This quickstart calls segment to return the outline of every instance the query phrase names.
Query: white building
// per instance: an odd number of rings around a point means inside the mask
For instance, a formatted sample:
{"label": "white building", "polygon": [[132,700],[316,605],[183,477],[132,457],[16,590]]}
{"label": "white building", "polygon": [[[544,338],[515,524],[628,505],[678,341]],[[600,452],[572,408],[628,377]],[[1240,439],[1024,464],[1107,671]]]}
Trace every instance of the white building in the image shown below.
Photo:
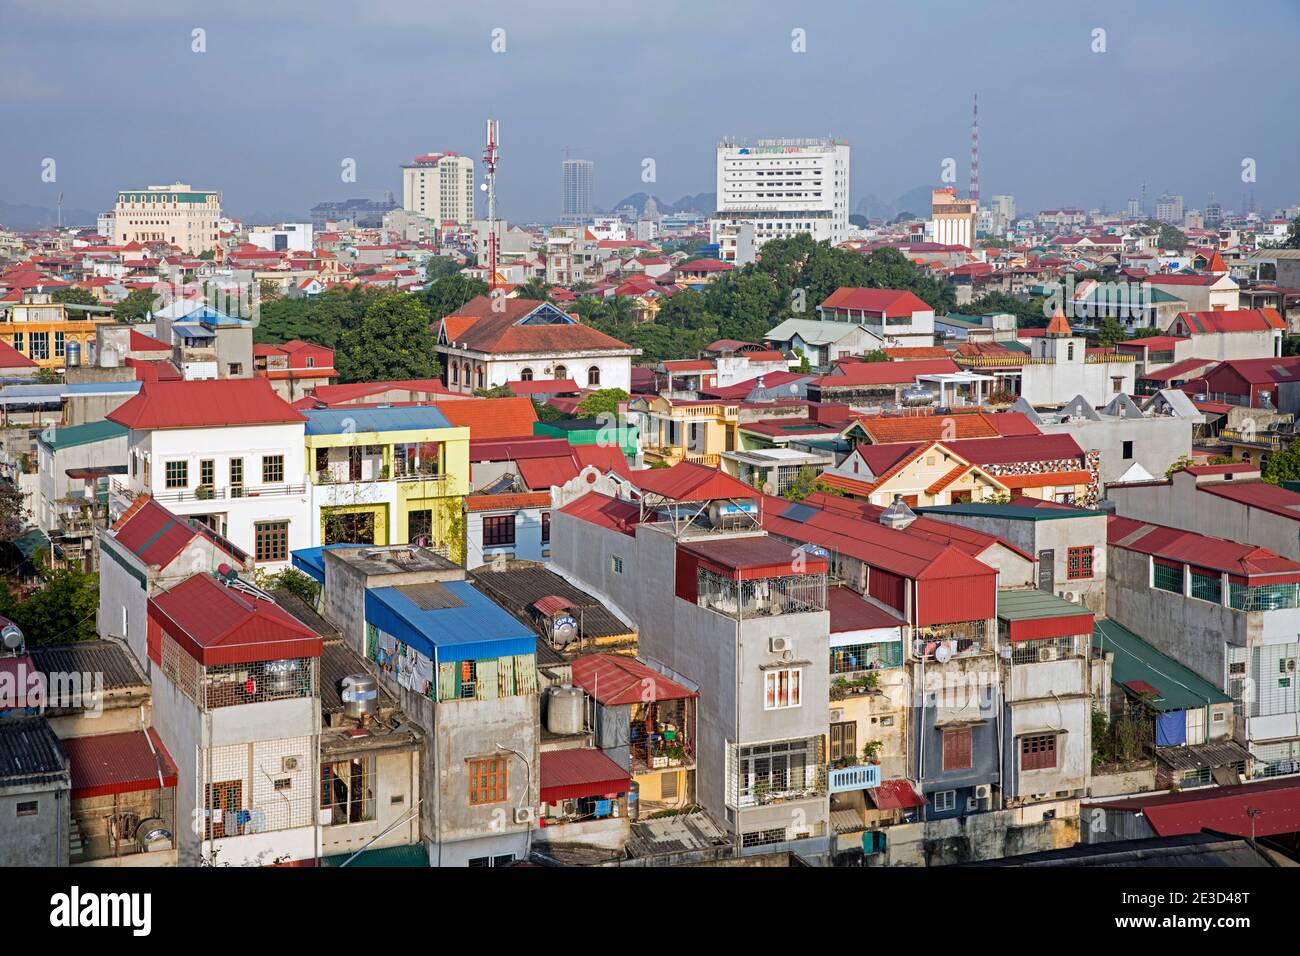
{"label": "white building", "polygon": [[932,217],[928,230],[933,242],[972,248],[975,232],[976,204],[973,200],[957,198],[956,189],[952,187],[932,189]]}
{"label": "white building", "polygon": [[593,208],[594,164],[591,160],[573,159],[565,159],[562,164],[563,180],[563,217],[566,221],[577,222],[590,217]]}
{"label": "white building", "polygon": [[311,223],[299,223],[253,226],[247,234],[247,242],[262,250],[281,252],[288,251],[309,253],[313,251],[313,228]]}
{"label": "white building", "polygon": [[466,228],[474,222],[474,160],[453,152],[441,153],[433,152],[416,157],[411,164],[403,165],[403,209],[420,214],[438,223],[453,222]]}
{"label": "white building", "polygon": [[309,503],[304,446],[304,417],[276,395],[265,379],[216,380],[144,383],[136,396],[110,412],[107,419],[127,427],[127,474],[114,484],[110,511],[124,510],[135,497],[146,492],[179,516],[195,517],[253,557],[258,567],[274,572],[288,565],[290,550],[310,545]]}
{"label": "white building", "polygon": [[753,222],[759,246],[768,239],[808,233],[816,240],[838,244],[848,238],[850,147],[843,139],[764,139],[751,146],[725,141],[717,146],[717,220]]}
{"label": "white building", "polygon": [[1062,396],[1078,396],[1095,406],[1107,405],[1116,393],[1132,394],[1135,387],[1135,363],[1131,356],[1088,352],[1085,337],[1074,335],[1062,312],[1058,311],[1047,327],[1045,335],[1034,339],[1031,346],[1031,360],[1024,362],[1020,370],[1020,394],[1032,405],[1044,405],[1062,401]]}
{"label": "white building", "polygon": [[161,241],[179,247],[188,253],[195,254],[218,247],[221,193],[211,190],[195,190],[189,184],[175,183],[170,185],[119,191],[113,215],[113,240],[115,245]]}

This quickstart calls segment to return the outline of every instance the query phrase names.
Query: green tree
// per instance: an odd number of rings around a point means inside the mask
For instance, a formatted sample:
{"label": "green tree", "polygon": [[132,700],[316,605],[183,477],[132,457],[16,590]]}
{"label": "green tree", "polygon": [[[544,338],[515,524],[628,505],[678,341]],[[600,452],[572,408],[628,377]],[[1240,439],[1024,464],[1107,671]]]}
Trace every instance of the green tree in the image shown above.
{"label": "green tree", "polygon": [[504,398],[513,397],[514,393],[508,385],[503,384],[489,388],[479,389],[475,389],[473,393],[475,397],[486,398]]}
{"label": "green tree", "polygon": [[462,263],[455,258],[448,256],[432,256],[426,261],[425,274],[426,280],[431,282],[449,276],[457,274],[463,267]]}
{"label": "green tree", "polygon": [[1100,326],[1097,336],[1098,342],[1107,349],[1115,349],[1118,343],[1126,339],[1126,334],[1124,329],[1114,317],[1106,317]]}
{"label": "green tree", "polygon": [[41,646],[91,640],[97,636],[95,617],[99,603],[98,576],[72,568],[47,568],[43,570],[44,587],[21,601],[15,601],[7,588],[0,587],[0,612],[14,621],[22,630],[30,645]]}
{"label": "green tree", "polygon": [[1160,249],[1180,250],[1186,247],[1187,241],[1185,234],[1180,230],[1167,223],[1160,223],[1157,241]]}
{"label": "green tree", "polygon": [[342,334],[335,356],[335,364],[342,382],[363,382],[396,379],[437,378],[441,370],[434,351],[435,341],[430,325],[429,313],[417,297],[399,293],[380,296],[369,306],[359,326]]}
{"label": "green tree", "polygon": [[432,322],[436,322],[455,311],[477,296],[488,294],[488,286],[486,282],[458,273],[435,280],[419,295],[430,316]]}
{"label": "green tree", "polygon": [[888,362],[890,359],[886,352],[880,349],[867,353],[863,357],[863,361],[869,363]]}
{"label": "green tree", "polygon": [[57,384],[60,380],[59,374],[55,369],[46,367],[38,368],[35,378],[36,384]]}
{"label": "green tree", "polygon": [[1261,474],[1263,481],[1275,484],[1279,484],[1284,481],[1295,481],[1300,480],[1300,439],[1290,443],[1286,449],[1270,456],[1264,464]]}
{"label": "green tree", "polygon": [[1297,215],[1289,225],[1287,238],[1281,242],[1281,248],[1292,249],[1300,249],[1300,215]]}
{"label": "green tree", "polygon": [[795,478],[787,488],[783,496],[790,501],[801,502],[818,489],[818,473],[814,467],[805,465],[800,468]]}
{"label": "green tree", "polygon": [[543,278],[534,277],[529,279],[518,287],[515,294],[518,298],[544,301],[548,299],[551,287]]}
{"label": "green tree", "polygon": [[143,321],[151,315],[157,296],[151,289],[135,289],[130,292],[127,297],[119,302],[114,308],[114,317],[118,322],[133,323]]}
{"label": "green tree", "polygon": [[92,293],[85,289],[77,287],[69,287],[56,290],[52,293],[51,301],[64,304],[89,305],[96,305],[97,303]]}
{"label": "green tree", "polygon": [[0,482],[0,541],[11,542],[22,534],[27,524],[23,494],[14,481],[4,480]]}
{"label": "green tree", "polygon": [[575,408],[580,418],[594,418],[602,414],[618,415],[619,403],[627,401],[630,393],[618,388],[609,388],[594,391],[585,396]]}

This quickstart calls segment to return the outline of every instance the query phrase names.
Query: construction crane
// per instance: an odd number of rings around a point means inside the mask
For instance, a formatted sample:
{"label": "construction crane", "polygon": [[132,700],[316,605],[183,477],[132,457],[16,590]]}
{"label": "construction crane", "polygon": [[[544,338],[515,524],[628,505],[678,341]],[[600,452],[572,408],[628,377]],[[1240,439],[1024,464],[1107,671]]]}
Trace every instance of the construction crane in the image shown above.
{"label": "construction crane", "polygon": [[498,263],[498,229],[496,207],[496,191],[495,186],[499,139],[499,122],[490,118],[487,122],[487,142],[483,154],[483,161],[485,172],[485,180],[481,188],[487,193],[488,213],[488,274],[489,296],[494,293],[498,285],[497,267]]}

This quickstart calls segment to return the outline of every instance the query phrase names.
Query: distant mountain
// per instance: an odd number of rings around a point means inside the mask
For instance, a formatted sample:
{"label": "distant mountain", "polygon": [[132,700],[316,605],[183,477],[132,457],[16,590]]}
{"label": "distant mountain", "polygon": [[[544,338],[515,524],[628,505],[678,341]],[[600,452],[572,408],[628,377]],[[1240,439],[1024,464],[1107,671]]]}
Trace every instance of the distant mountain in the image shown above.
{"label": "distant mountain", "polygon": [[[23,204],[13,204],[0,200],[0,224],[11,230],[20,231],[42,229],[57,226],[59,219],[57,209]],[[62,222],[64,226],[92,226],[96,224],[97,214],[89,211],[64,207],[62,211]]]}
{"label": "distant mountain", "polygon": [[[661,214],[692,211],[710,214],[716,210],[716,193],[710,192],[684,196],[676,202],[669,202],[657,195],[653,197]],[[612,205],[611,209],[617,209],[626,206],[633,206],[639,211],[643,209],[650,194],[639,192],[625,197]]]}
{"label": "distant mountain", "polygon": [[931,185],[922,185],[912,189],[890,202],[886,202],[875,195],[869,195],[858,202],[855,211],[870,218],[892,219],[902,212],[910,212],[917,216],[928,217],[931,206]]}

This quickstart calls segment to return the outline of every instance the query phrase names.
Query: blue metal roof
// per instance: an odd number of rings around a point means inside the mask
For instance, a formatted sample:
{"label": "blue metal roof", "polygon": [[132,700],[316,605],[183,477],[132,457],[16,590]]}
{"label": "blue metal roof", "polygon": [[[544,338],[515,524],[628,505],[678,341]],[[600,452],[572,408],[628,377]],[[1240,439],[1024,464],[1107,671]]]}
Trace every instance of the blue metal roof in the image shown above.
{"label": "blue metal roof", "polygon": [[400,406],[387,408],[366,408],[356,407],[329,409],[310,409],[302,411],[307,419],[305,429],[307,435],[323,435],[446,428],[454,427],[438,408],[430,406]]}
{"label": "blue metal roof", "polygon": [[365,545],[346,543],[338,543],[329,545],[296,550],[291,552],[291,563],[294,568],[307,574],[319,583],[324,583],[325,571],[323,552],[331,549],[365,547]]}
{"label": "blue metal roof", "polygon": [[438,663],[531,654],[536,652],[536,635],[467,581],[450,581],[443,584],[464,606],[429,610],[421,608],[397,587],[368,589],[365,594],[365,616],[367,623],[415,648]]}
{"label": "blue metal roof", "polygon": [[129,380],[125,381],[95,382],[69,383],[64,386],[66,393],[82,395],[90,394],[113,393],[133,394],[140,390],[141,383],[137,380]]}

